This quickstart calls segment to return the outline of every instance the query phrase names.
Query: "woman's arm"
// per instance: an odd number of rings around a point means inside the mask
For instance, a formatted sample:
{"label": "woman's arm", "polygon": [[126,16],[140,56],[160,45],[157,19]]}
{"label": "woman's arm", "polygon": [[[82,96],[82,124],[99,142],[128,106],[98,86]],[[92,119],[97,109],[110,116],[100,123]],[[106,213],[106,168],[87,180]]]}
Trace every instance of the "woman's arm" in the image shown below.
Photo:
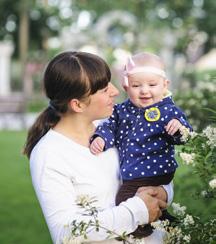
{"label": "woman's arm", "polygon": [[172,181],[167,185],[162,185],[161,188],[162,186],[164,191],[165,189],[165,193],[167,197],[166,200],[167,204],[170,205],[172,203],[174,196],[173,181]]}
{"label": "woman's arm", "polygon": [[[67,170],[64,168],[64,164],[59,164],[59,162],[62,162],[62,158],[58,158],[58,156],[53,153],[49,154],[46,152],[43,157],[37,155],[31,158],[31,171],[33,184],[39,201],[51,234],[54,243],[61,243],[62,239],[70,235],[70,228],[67,227],[75,220],[79,222],[83,221],[87,222],[94,219],[92,216],[84,216],[76,203],[76,199],[78,195],[76,186],[75,188],[72,180],[68,174]],[[100,225],[109,230],[121,234],[124,232],[129,233],[133,232],[137,227],[139,225],[148,223],[151,220],[157,218],[160,214],[160,205],[165,205],[145,192],[140,194],[122,203],[118,206],[99,211],[98,218]],[[90,228],[88,235],[88,241],[105,240],[108,236],[106,230],[102,229],[98,232],[94,228]],[[91,189],[88,190],[91,194]]]}

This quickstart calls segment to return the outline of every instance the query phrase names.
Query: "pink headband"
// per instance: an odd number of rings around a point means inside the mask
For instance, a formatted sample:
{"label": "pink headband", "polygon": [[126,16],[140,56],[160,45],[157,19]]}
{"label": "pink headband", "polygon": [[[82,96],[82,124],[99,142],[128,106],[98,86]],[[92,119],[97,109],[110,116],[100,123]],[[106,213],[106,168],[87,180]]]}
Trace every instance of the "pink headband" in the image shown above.
{"label": "pink headband", "polygon": [[160,76],[164,78],[166,78],[166,74],[164,70],[157,68],[153,66],[136,66],[134,62],[131,57],[129,57],[123,73],[124,78],[123,76],[122,86],[124,87],[124,86],[128,87],[128,75],[130,75],[138,73],[152,73]]}

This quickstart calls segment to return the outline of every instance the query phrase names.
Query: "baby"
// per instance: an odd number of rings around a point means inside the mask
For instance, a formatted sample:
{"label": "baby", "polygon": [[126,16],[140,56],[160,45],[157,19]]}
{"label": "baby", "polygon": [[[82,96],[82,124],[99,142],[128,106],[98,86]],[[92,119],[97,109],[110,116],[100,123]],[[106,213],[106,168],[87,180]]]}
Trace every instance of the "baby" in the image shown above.
{"label": "baby", "polygon": [[[179,108],[175,106],[168,88],[169,82],[166,75],[164,65],[161,59],[156,55],[149,53],[140,53],[128,59],[124,69],[122,86],[128,95],[129,99],[120,104],[115,105],[113,113],[111,117],[96,129],[96,131],[91,141],[90,149],[93,154],[97,154],[115,145],[119,153],[121,173],[123,181],[116,198],[116,205],[134,195],[139,187],[144,186],[156,186],[168,184],[172,181],[175,171],[178,166],[174,156],[174,144],[183,144],[182,135],[185,128],[192,130],[190,124],[188,123],[184,114]],[[152,234],[152,229],[150,225],[145,225],[140,227],[132,234],[137,237],[143,237]],[[162,218],[163,219],[171,217],[165,209]]]}

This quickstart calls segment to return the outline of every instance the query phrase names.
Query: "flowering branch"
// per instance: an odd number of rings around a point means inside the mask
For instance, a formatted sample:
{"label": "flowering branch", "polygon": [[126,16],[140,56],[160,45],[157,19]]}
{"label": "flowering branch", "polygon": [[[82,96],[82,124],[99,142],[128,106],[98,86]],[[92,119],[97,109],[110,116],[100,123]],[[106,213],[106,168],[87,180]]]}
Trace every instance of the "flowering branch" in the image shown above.
{"label": "flowering branch", "polygon": [[77,198],[76,202],[78,206],[84,210],[83,216],[91,216],[94,218],[86,222],[74,220],[68,227],[70,228],[71,235],[70,237],[63,240],[63,244],[78,244],[82,243],[81,241],[82,237],[87,240],[88,233],[92,230],[90,229],[95,228],[95,231],[99,232],[101,230],[99,229],[105,230],[108,235],[107,239],[108,238],[114,238],[114,237],[121,240],[124,244],[133,244],[137,242],[133,241],[130,241],[134,238],[127,236],[126,232],[124,232],[120,235],[114,231],[112,231],[101,225],[98,219],[98,210],[94,205],[94,203],[98,201],[97,200],[93,198],[91,198],[87,195],[81,195]]}
{"label": "flowering branch", "polygon": [[162,231],[166,231],[166,234],[164,238],[164,244],[181,244],[188,243],[192,244],[203,243],[212,243],[212,244],[216,242],[216,227],[215,229],[216,222],[215,218],[208,221],[204,223],[201,221],[199,217],[195,217],[187,213],[186,212],[186,207],[182,206],[178,203],[172,203],[173,213],[177,216],[178,220],[177,223],[171,223],[167,220],[163,221],[159,221],[152,223],[153,227]]}
{"label": "flowering branch", "polygon": [[215,198],[216,196],[216,127],[209,126],[204,129],[202,133],[196,133],[194,132],[190,133],[190,139],[186,145],[182,147],[179,153],[180,158],[183,164],[193,167],[193,172],[201,178],[205,185],[205,195],[202,191],[202,196],[210,197]]}

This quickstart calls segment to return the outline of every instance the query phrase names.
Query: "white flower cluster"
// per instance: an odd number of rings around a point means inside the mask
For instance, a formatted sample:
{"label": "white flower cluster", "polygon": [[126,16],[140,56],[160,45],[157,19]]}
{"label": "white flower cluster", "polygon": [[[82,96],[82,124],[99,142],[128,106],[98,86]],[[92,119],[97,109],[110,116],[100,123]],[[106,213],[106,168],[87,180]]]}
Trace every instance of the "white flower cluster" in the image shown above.
{"label": "white flower cluster", "polygon": [[152,222],[151,225],[152,226],[156,229],[163,232],[164,231],[165,231],[167,226],[169,225],[169,220],[162,220],[164,221],[157,220],[159,221]]}
{"label": "white flower cluster", "polygon": [[205,198],[206,197],[208,196],[208,192],[206,190],[202,190],[204,191],[201,191],[201,196]]}
{"label": "white flower cluster", "polygon": [[84,208],[90,204],[92,204],[94,201],[94,199],[88,195],[86,194],[84,195],[78,195],[76,200],[76,204],[82,206]]}
{"label": "white flower cluster", "polygon": [[215,178],[209,182],[209,186],[213,189],[216,189],[216,178]]}
{"label": "white flower cluster", "polygon": [[201,91],[206,90],[207,90],[213,93],[216,92],[216,87],[214,82],[209,82],[205,81],[207,82],[198,82],[197,87],[197,89]]}
{"label": "white flower cluster", "polygon": [[183,125],[180,129],[181,137],[181,141],[183,142],[187,142],[190,136],[190,130],[184,126]]}
{"label": "white flower cluster", "polygon": [[195,138],[198,134],[197,132],[193,131],[192,130],[189,134],[191,139]]}
{"label": "white flower cluster", "polygon": [[[165,233],[166,231],[166,233],[164,236],[164,244],[168,244],[173,243],[177,244],[186,243],[190,243],[191,239],[191,235],[189,234],[184,234],[180,226],[171,226],[170,227],[168,219],[164,221],[157,221],[150,224],[156,229]],[[179,215],[184,216],[185,214],[186,207],[182,206],[182,207],[177,203],[172,204],[174,211],[175,212]],[[195,222],[192,216],[187,214],[183,219],[183,223],[185,227],[189,227],[190,225],[194,225]]]}
{"label": "white flower cluster", "polygon": [[208,141],[207,140],[207,145],[208,145],[212,148],[216,146],[216,128],[209,126],[207,127],[203,130],[203,135],[207,137]]}
{"label": "white flower cluster", "polygon": [[188,235],[185,235],[183,238],[183,239],[186,243],[190,243],[191,239],[191,237],[188,233]]}
{"label": "white flower cluster", "polygon": [[186,207],[187,206],[180,206],[180,204],[178,203],[173,202],[171,206],[172,206],[174,214],[178,215],[179,216],[184,216],[185,215]]}
{"label": "white flower cluster", "polygon": [[183,222],[185,226],[189,226],[194,224],[195,223],[193,217],[191,215],[187,214],[184,219]]}
{"label": "white flower cluster", "polygon": [[194,166],[195,164],[194,160],[196,155],[194,154],[196,153],[190,153],[192,154],[186,153],[181,153],[179,154],[183,161],[186,165],[190,165]]}
{"label": "white flower cluster", "polygon": [[184,236],[182,232],[182,229],[181,228],[176,226],[177,227],[171,227],[169,228],[169,232],[167,232],[167,234],[164,239],[164,243],[167,244],[174,243],[173,241],[175,240],[175,244],[180,244],[183,242],[181,241],[184,237]]}

